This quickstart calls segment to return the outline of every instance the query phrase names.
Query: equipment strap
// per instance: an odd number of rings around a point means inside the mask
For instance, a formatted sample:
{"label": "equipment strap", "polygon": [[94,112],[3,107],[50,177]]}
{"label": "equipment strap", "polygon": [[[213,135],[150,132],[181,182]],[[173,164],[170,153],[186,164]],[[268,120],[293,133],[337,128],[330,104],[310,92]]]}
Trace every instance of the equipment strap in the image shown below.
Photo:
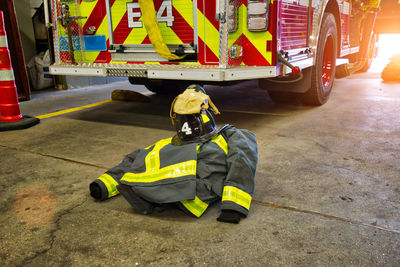
{"label": "equipment strap", "polygon": [[156,13],[153,1],[151,0],[139,0],[139,4],[142,14],[142,20],[150,40],[156,52],[161,56],[166,59],[171,60],[176,60],[181,59],[185,56],[178,56],[171,53],[166,44],[162,36],[156,16]]}
{"label": "equipment strap", "polygon": [[181,202],[186,209],[191,213],[197,217],[200,217],[208,207],[208,204],[204,202],[196,196],[194,200],[187,200],[181,201]]}

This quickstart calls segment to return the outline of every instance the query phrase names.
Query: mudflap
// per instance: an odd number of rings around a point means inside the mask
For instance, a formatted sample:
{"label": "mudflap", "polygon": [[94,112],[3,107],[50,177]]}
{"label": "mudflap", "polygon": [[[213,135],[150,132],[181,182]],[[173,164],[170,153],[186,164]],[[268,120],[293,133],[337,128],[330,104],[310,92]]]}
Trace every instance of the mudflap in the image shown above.
{"label": "mudflap", "polygon": [[259,88],[264,89],[269,91],[290,92],[299,93],[303,93],[307,91],[311,88],[311,79],[312,67],[309,67],[302,70],[303,78],[299,79],[295,76],[287,75],[281,78],[280,77],[264,79],[259,79]]}

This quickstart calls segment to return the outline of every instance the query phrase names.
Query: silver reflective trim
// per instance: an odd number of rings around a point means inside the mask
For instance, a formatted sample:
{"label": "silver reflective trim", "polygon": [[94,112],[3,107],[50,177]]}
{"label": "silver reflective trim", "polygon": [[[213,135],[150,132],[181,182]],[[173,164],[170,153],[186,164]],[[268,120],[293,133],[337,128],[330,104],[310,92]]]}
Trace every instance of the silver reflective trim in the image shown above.
{"label": "silver reflective trim", "polygon": [[198,25],[197,8],[197,0],[193,0],[193,22],[194,40],[194,46],[197,54],[198,50]]}
{"label": "silver reflective trim", "polygon": [[6,36],[0,36],[0,47],[8,47],[8,45]]}
{"label": "silver reflective trim", "polygon": [[7,40],[7,36],[3,35],[1,36],[0,37],[0,47],[8,47]]}
{"label": "silver reflective trim", "polygon": [[14,76],[13,71],[12,69],[8,70],[0,70],[0,81],[12,81],[14,80]]}
{"label": "silver reflective trim", "polygon": [[112,21],[111,8],[110,1],[108,0],[106,0],[106,13],[108,26],[109,44],[110,46],[114,44],[113,27]]}
{"label": "silver reflective trim", "polygon": [[50,74],[57,75],[66,75],[87,76],[107,76],[106,73],[106,69],[101,67],[99,67],[101,68],[88,66],[89,67],[82,67],[78,66],[74,67],[74,65],[63,66],[57,65],[52,65],[54,66],[50,66]]}

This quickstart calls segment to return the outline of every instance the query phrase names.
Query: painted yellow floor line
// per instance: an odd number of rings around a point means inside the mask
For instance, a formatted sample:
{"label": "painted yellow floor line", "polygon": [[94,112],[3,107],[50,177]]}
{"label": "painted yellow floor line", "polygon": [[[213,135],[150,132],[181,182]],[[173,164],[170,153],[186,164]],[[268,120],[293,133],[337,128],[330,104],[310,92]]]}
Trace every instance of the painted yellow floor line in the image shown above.
{"label": "painted yellow floor line", "polygon": [[221,110],[221,112],[238,113],[250,114],[259,115],[277,116],[289,116],[285,114],[274,113],[258,112],[250,111],[234,110],[230,110],[224,109],[226,110]]}
{"label": "painted yellow floor line", "polygon": [[78,107],[64,110],[59,111],[47,114],[36,116],[35,117],[39,119],[43,119],[57,116],[73,112],[86,109],[89,108],[102,105],[108,103],[112,102],[112,100],[105,100],[107,101],[103,101],[91,104]]}

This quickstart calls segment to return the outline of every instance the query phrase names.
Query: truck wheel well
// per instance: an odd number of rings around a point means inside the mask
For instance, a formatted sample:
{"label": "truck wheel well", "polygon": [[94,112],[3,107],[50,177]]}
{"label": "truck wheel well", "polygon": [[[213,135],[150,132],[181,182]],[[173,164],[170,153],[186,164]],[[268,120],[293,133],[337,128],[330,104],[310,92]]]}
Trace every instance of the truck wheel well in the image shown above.
{"label": "truck wheel well", "polygon": [[337,1],[335,0],[330,0],[327,5],[324,12],[328,12],[334,15],[337,27],[337,33],[338,31],[337,40],[337,55],[340,56],[341,40],[341,24],[340,13]]}

